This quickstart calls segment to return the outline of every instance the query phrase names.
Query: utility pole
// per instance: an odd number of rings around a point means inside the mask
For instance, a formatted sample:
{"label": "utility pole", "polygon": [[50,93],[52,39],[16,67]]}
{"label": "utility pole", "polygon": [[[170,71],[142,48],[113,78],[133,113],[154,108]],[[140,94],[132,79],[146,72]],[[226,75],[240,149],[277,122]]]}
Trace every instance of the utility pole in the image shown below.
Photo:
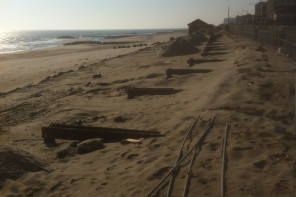
{"label": "utility pole", "polygon": [[230,17],[229,19],[230,11],[230,7],[228,5],[228,26],[230,23]]}

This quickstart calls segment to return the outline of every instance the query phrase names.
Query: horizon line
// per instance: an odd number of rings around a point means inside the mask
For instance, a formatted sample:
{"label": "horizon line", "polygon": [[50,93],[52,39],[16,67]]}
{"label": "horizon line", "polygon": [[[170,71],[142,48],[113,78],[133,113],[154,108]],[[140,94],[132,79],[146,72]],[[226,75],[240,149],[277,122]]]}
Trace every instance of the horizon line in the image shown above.
{"label": "horizon line", "polygon": [[168,28],[128,28],[118,29],[114,28],[106,29],[21,29],[5,30],[1,30],[0,28],[0,32],[5,32],[22,31],[88,31],[86,30],[90,31],[105,30],[164,30],[169,29],[174,30],[174,29],[178,30],[178,29],[182,30],[186,30],[188,28],[184,27],[172,27]]}

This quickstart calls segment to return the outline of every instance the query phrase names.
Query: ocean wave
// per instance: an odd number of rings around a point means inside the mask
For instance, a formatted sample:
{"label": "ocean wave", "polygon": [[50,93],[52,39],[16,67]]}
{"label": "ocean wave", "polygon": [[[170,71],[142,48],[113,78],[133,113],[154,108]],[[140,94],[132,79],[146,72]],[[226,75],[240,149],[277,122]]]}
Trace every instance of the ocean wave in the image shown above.
{"label": "ocean wave", "polygon": [[117,38],[139,35],[151,35],[156,34],[162,32],[176,31],[180,31],[180,29],[151,29],[145,30],[140,30],[63,30],[35,31],[30,31],[8,32],[1,32],[0,37],[0,53],[9,53],[19,51],[31,50],[52,47],[59,46],[63,45],[63,40],[60,38],[66,38],[92,41],[103,42],[106,40]]}

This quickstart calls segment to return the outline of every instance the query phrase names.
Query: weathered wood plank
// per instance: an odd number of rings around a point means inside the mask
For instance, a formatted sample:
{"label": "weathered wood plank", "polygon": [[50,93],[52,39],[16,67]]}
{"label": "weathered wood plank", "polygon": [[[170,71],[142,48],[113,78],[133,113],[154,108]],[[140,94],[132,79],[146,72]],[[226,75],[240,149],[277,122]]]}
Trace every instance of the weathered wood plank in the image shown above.
{"label": "weathered wood plank", "polygon": [[[187,60],[187,64],[188,63],[190,67],[194,66],[194,64],[208,63],[211,62],[221,62],[226,60],[224,59],[197,59],[191,58]],[[205,47],[205,51],[207,50]]]}
{"label": "weathered wood plank", "polygon": [[82,127],[78,126],[58,125],[52,125],[48,127],[42,127],[42,136],[44,139],[44,143],[55,143],[55,139],[78,140],[83,140],[95,138],[103,138],[104,140],[111,141],[120,140],[130,138],[141,138],[156,137],[160,137],[165,136],[156,131],[145,131],[141,130],[123,129],[117,128],[95,127]]}
{"label": "weathered wood plank", "polygon": [[150,95],[168,95],[175,94],[181,91],[180,89],[168,88],[130,88],[132,89],[128,89],[127,94],[128,92],[128,99],[132,99],[137,96]]}
{"label": "weathered wood plank", "polygon": [[207,73],[213,71],[209,69],[168,69],[167,68],[166,73],[168,79],[172,77],[174,75],[185,75],[195,73]]}

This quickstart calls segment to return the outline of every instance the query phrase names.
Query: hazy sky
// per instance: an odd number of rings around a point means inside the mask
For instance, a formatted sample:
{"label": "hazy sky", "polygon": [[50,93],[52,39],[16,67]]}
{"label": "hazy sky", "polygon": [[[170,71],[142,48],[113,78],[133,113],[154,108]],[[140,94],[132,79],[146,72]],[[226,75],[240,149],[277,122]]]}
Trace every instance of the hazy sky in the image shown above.
{"label": "hazy sky", "polygon": [[217,25],[223,22],[223,18],[227,18],[227,7],[230,6],[232,16],[239,14],[254,13],[254,4],[259,0],[0,0],[0,30],[37,30],[52,29],[56,30],[61,29],[138,29],[161,28],[185,28],[192,21],[199,18],[208,23]]}

